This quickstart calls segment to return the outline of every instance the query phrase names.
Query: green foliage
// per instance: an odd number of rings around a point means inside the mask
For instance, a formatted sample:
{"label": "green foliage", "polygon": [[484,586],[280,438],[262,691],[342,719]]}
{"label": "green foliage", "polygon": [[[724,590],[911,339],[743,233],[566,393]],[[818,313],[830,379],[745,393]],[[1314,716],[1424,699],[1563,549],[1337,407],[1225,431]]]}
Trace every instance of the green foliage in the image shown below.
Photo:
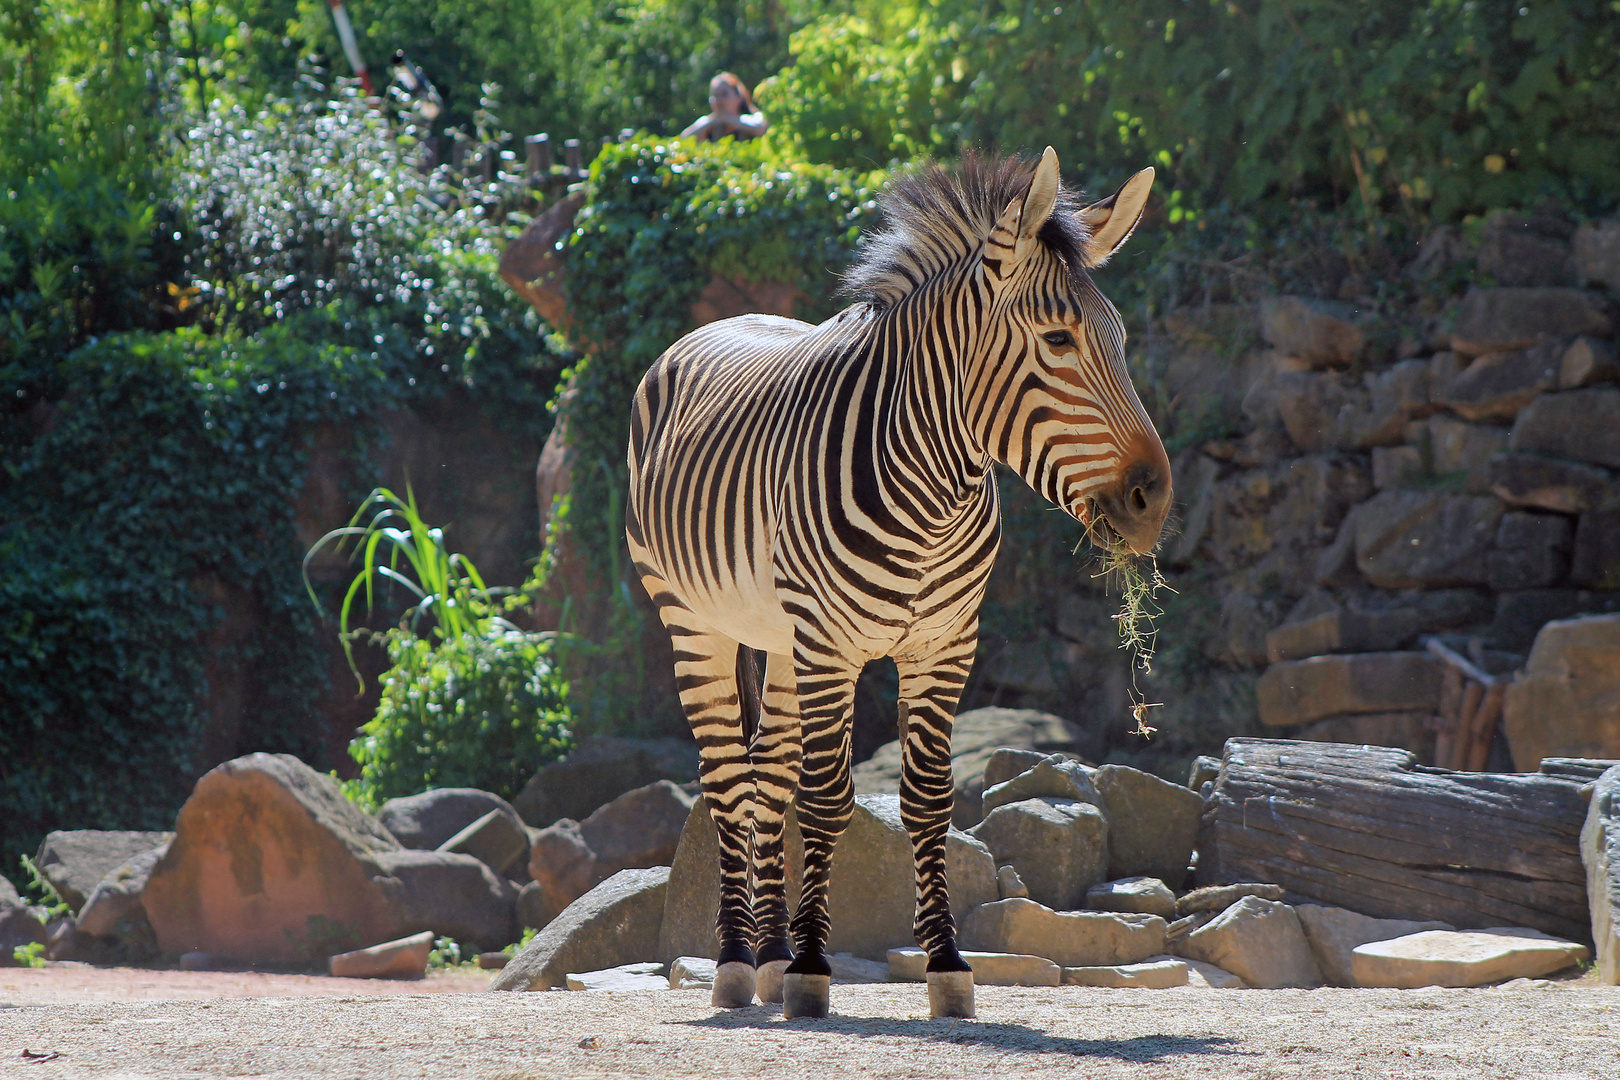
{"label": "green foliage", "polygon": [[383,677],[383,697],[375,718],[365,725],[349,750],[361,767],[361,777],[349,786],[350,795],[368,805],[438,787],[477,787],[510,798],[518,792],[539,767],[561,756],[572,746],[567,685],[556,662],[556,634],[523,632],[499,619],[483,619],[475,629],[434,643],[396,627],[384,635],[391,667]]}
{"label": "green foliage", "polygon": [[31,899],[34,904],[45,908],[52,919],[70,914],[71,909],[55,887],[41,872],[31,857],[25,854],[21,856],[19,862],[28,879],[22,893]]}
{"label": "green foliage", "polygon": [[[351,6],[369,61],[376,67],[397,48],[403,48],[445,96],[449,122],[467,124],[476,108],[481,82],[499,83],[513,103],[506,119],[520,132],[549,131],[555,140],[576,136],[589,145],[626,127],[672,135],[707,110],[708,80],[720,70],[733,70],[751,85],[777,69],[786,60],[786,35],[812,5],[796,0],[530,0],[432,0],[426,3],[379,6]],[[339,55],[329,21],[319,29],[327,52]]]}
{"label": "green foliage", "polygon": [[369,358],[337,345],[310,345],[296,327],[279,327],[253,338],[210,338],[194,331],[109,336],[70,355],[54,373],[69,394],[45,406],[36,437],[9,454],[0,488],[0,623],[7,627],[0,657],[0,705],[10,719],[0,731],[0,814],[7,822],[7,845],[31,846],[40,833],[66,820],[85,828],[164,827],[187,787],[204,683],[198,644],[217,620],[216,603],[241,603],[260,615],[237,660],[258,674],[255,697],[265,710],[252,724],[262,748],[314,755],[311,704],[326,685],[309,615],[299,595],[298,551],[284,522],[302,480],[304,433],[311,423],[352,418],[383,399],[381,374]]}
{"label": "green foliage", "polygon": [[43,943],[36,941],[14,947],[12,954],[12,959],[15,966],[30,968],[44,968],[48,964],[44,955],[45,947]]}
{"label": "green foliage", "polygon": [[[368,612],[373,606],[378,578],[405,587],[418,599],[401,619],[401,629],[413,635],[423,617],[432,617],[431,633],[442,641],[474,631],[492,607],[493,597],[473,563],[464,555],[447,551],[443,530],[428,525],[420,515],[414,493],[408,488],[404,501],[386,488],[377,488],[364,500],[348,526],[327,533],[304,555],[305,585],[310,598],[319,608],[319,601],[308,575],[309,562],[329,543],[341,544],[352,537],[362,567],[345,592],[340,611],[340,635],[353,670],[351,615],[355,598],[364,590]],[[403,556],[415,577],[400,573],[399,560]],[[387,564],[378,561],[378,549],[387,544]],[[356,524],[368,515],[368,507],[375,510],[363,526]]]}
{"label": "green foliage", "polygon": [[[324,768],[319,701],[330,689],[314,620],[303,595],[292,513],[307,471],[307,448],[316,431],[340,432],[361,486],[377,480],[361,453],[381,439],[380,416],[402,405],[477,413],[536,450],[551,424],[544,406],[565,359],[545,345],[542,325],[494,277],[499,227],[478,207],[445,198],[441,178],[421,178],[404,158],[395,135],[343,87],[328,101],[271,104],[260,127],[238,110],[196,125],[163,199],[62,154],[0,197],[0,279],[22,286],[0,294],[0,555],[0,617],[7,627],[0,657],[0,843],[8,855],[30,850],[50,827],[164,828],[189,787],[208,686],[205,657],[243,675],[247,748],[293,752]],[[229,610],[243,615],[252,632],[234,647],[202,646]],[[324,186],[314,167],[341,179]]]}
{"label": "green foliage", "polygon": [[[361,567],[343,597],[339,630],[346,652],[353,638],[366,633],[349,629],[353,603],[363,593],[370,609],[379,579],[402,587],[414,597],[396,627],[380,636],[390,660],[377,713],[350,745],[350,754],[361,767],[360,777],[345,786],[349,796],[368,806],[437,787],[478,787],[511,798],[540,766],[562,755],[571,745],[568,686],[554,658],[558,634],[524,632],[495,612],[526,607],[533,601],[524,592],[501,601],[485,583],[470,558],[447,549],[442,529],[431,527],[420,516],[413,493],[403,500],[384,487],[368,495],[348,525],[324,535],[305,556],[305,565],[327,545],[352,541]],[[424,619],[432,620],[425,635],[418,632]]]}
{"label": "green foliage", "polygon": [[793,35],[794,65],[777,77],[782,133],[825,160],[847,162],[849,149],[993,144],[1006,148],[1056,146],[1066,166],[1099,187],[1149,163],[1161,168],[1173,222],[1222,203],[1281,216],[1291,200],[1436,220],[1554,197],[1606,209],[1620,199],[1620,115],[1610,105],[1620,68],[1620,8],[1609,0],[1572,0],[1523,6],[1440,0],[1358,3],[1341,0],[1151,1],[1133,4],[1088,0],[1057,6],[1025,0],[918,0],[854,5],[872,31],[843,14],[830,14]]}

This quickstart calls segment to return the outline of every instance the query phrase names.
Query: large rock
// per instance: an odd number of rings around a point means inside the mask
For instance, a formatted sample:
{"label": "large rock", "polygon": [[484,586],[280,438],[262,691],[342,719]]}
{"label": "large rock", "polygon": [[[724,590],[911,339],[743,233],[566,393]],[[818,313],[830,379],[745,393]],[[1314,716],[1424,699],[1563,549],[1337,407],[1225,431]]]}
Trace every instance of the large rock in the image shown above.
{"label": "large rock", "polygon": [[564,986],[568,972],[584,972],[648,961],[656,953],[670,875],[669,867],[622,870],[586,893],[561,913],[500,971],[490,985],[490,991],[517,991],[540,990]]}
{"label": "large rock", "polygon": [[1523,409],[1514,424],[1510,444],[1512,451],[1534,453],[1611,468],[1620,468],[1620,388],[1604,386],[1542,395]]}
{"label": "large rock", "polygon": [[1164,951],[1167,923],[1156,915],[1073,911],[1059,912],[1026,898],[995,901],[976,908],[961,925],[960,942],[964,949],[1043,956],[1063,967],[1090,967],[1137,963]]}
{"label": "large rock", "polygon": [[1490,587],[1497,591],[1549,587],[1560,583],[1569,571],[1570,554],[1575,531],[1568,517],[1562,515],[1510,512],[1503,515],[1499,523],[1495,549],[1491,552],[1488,566]]}
{"label": "large rock", "polygon": [[511,940],[514,890],[478,859],[465,855],[405,849],[374,819],[344,798],[335,781],[290,756],[260,753],[223,763],[202,777],[179,814],[174,840],[152,871],[141,900],[164,953],[201,951],[223,960],[301,963],[427,930],[497,948]]}
{"label": "large rock", "polygon": [[1595,783],[1581,838],[1582,860],[1586,871],[1592,935],[1596,948],[1598,975],[1601,982],[1608,985],[1620,985],[1620,765],[1607,770]]}
{"label": "large rock", "polygon": [[1140,876],[1156,877],[1177,888],[1184,881],[1198,831],[1203,799],[1194,791],[1137,769],[1122,765],[1105,765],[1096,770],[1094,778],[1109,815],[1108,852],[1108,877],[1117,878]]}
{"label": "large rock", "polygon": [[78,929],[89,934],[122,936],[120,926],[128,921],[144,926],[147,922],[141,898],[152,871],[160,859],[168,853],[168,842],[137,855],[114,869],[96,886],[79,912],[76,920]]}
{"label": "large rock", "polygon": [[9,880],[0,875],[0,967],[8,966],[13,963],[14,949],[36,943],[43,945],[47,939],[47,929],[39,911],[25,904]]}
{"label": "large rock", "polygon": [[1337,715],[1435,709],[1439,705],[1442,663],[1426,652],[1394,652],[1322,656],[1271,665],[1258,681],[1257,694],[1260,721],[1268,726],[1285,726],[1313,722]]}
{"label": "large rock", "polygon": [[1620,509],[1590,511],[1581,515],[1575,531],[1569,569],[1569,578],[1572,583],[1583,587],[1607,591],[1620,590]]}
{"label": "large rock", "polygon": [[[901,821],[898,795],[858,795],[851,823],[835,850],[829,892],[831,931],[827,952],[846,952],[870,960],[884,959],[889,948],[913,945],[915,878],[910,842]],[[718,952],[715,930],[720,894],[717,838],[705,799],[694,802],[673,862],[663,926],[654,957],[666,963],[683,955],[715,958]],[[959,924],[974,907],[997,899],[996,863],[986,845],[952,827],[946,840],[946,866],[952,912]],[[790,809],[785,841],[787,856],[787,891],[790,910],[796,910],[803,869],[803,847],[795,813]]]}
{"label": "large rock", "polygon": [[1353,976],[1358,986],[1411,989],[1428,986],[1458,987],[1479,986],[1515,978],[1534,978],[1561,970],[1590,956],[1587,947],[1526,928],[1491,928],[1470,932],[1433,930],[1360,946],[1353,950]]}
{"label": "large rock", "polygon": [[566,818],[532,834],[529,870],[550,910],[559,911],[619,870],[671,864],[695,798],[665,779],[625,793],[598,809],[581,823]]}
{"label": "large rock", "polygon": [[1366,313],[1350,305],[1295,296],[1275,296],[1262,299],[1259,309],[1260,331],[1265,340],[1283,353],[1303,361],[1313,367],[1348,366],[1360,357],[1366,344],[1366,332],[1362,324]]}
{"label": "large rock", "polygon": [[45,838],[34,859],[41,875],[75,913],[80,910],[95,887],[106,875],[135,856],[168,842],[175,834],[166,832],[77,830],[50,832]]}
{"label": "large rock", "polygon": [[1488,574],[1487,562],[1504,507],[1494,498],[1387,489],[1360,506],[1344,527],[1352,530],[1355,565],[1365,579],[1377,587],[1394,589],[1439,587],[1486,584]]}
{"label": "large rock", "polygon": [[[955,717],[951,745],[955,798],[953,825],[964,830],[982,820],[981,799],[985,769],[997,749],[1005,748],[1034,750],[1045,754],[1074,750],[1080,732],[1061,717],[1033,710],[990,707],[970,710]],[[898,740],[880,746],[870,759],[853,767],[852,778],[857,794],[898,794],[901,773],[902,746]]]}
{"label": "large rock", "polygon": [[387,800],[378,811],[377,820],[406,848],[435,850],[491,811],[498,811],[520,831],[524,823],[510,803],[494,793],[472,788],[444,788],[431,790],[415,795]]}
{"label": "large rock", "polygon": [[500,949],[518,937],[515,913],[518,890],[480,859],[463,853],[404,850],[375,858],[379,874],[376,879],[398,920],[400,936],[425,930],[488,950]]}
{"label": "large rock", "polygon": [[1510,452],[1493,455],[1488,462],[1490,490],[1509,505],[1547,510],[1567,514],[1577,514],[1591,510],[1608,510],[1620,507],[1620,478],[1602,468],[1535,454]]}
{"label": "large rock", "polygon": [[1527,217],[1499,211],[1488,216],[1481,232],[1477,264],[1479,272],[1506,286],[1562,286],[1575,283],[1570,248],[1571,224],[1549,213]]}
{"label": "large rock", "polygon": [[529,826],[545,827],[565,817],[581,822],[602,806],[626,792],[663,780],[684,784],[697,779],[698,755],[696,744],[689,739],[630,739],[611,737],[592,737],[581,742],[569,755],[540,769],[513,801],[515,809]]}
{"label": "large rock", "polygon": [[1216,965],[1235,974],[1256,988],[1313,987],[1323,985],[1322,975],[1293,908],[1285,904],[1248,895],[1215,918],[1176,943],[1176,954]]}
{"label": "large rock", "polygon": [[1526,348],[1546,339],[1586,334],[1607,338],[1614,330],[1611,307],[1601,296],[1580,290],[1563,288],[1470,288],[1458,310],[1451,340],[1452,350],[1467,357]]}
{"label": "large rock", "polygon": [[1472,421],[1509,420],[1540,394],[1558,387],[1566,343],[1561,340],[1549,340],[1525,349],[1479,356],[1436,395],[1436,401]]}
{"label": "large rock", "polygon": [[1415,445],[1427,454],[1430,472],[1436,476],[1452,478],[1461,476],[1463,489],[1469,494],[1484,494],[1488,489],[1490,479],[1489,462],[1493,455],[1507,450],[1511,433],[1509,429],[1495,424],[1466,422],[1450,414],[1437,414],[1413,431]]}
{"label": "large rock", "polygon": [[1598,339],[1582,336],[1571,343],[1560,358],[1559,388],[1567,390],[1620,379],[1620,356],[1611,345]]}
{"label": "large rock", "polygon": [[1049,797],[1028,799],[997,806],[969,833],[985,844],[998,865],[1012,865],[1027,888],[1030,899],[1057,909],[1078,908],[1089,887],[1104,877],[1109,865],[1109,822],[1104,812],[1092,803]]}
{"label": "large rock", "polygon": [[1105,804],[1092,778],[1093,770],[1079,762],[1058,754],[1036,759],[1030,766],[1009,779],[990,785],[987,780],[998,772],[993,766],[1017,751],[998,750],[985,770],[987,784],[981,798],[982,811],[986,816],[999,807],[1032,798],[1048,797],[1088,803],[1101,809]]}
{"label": "large rock", "polygon": [[436,850],[476,857],[498,873],[512,878],[526,873],[530,845],[529,834],[516,815],[497,809],[492,809],[441,844]]}
{"label": "large rock", "polygon": [[[1003,747],[994,751],[986,764],[983,775],[982,790],[987,791],[1016,777],[1044,761],[1050,756],[1033,750]],[[1058,760],[1072,760],[1057,754]]]}
{"label": "large rock", "polygon": [[1138,876],[1100,883],[1088,889],[1085,898],[1085,907],[1090,910],[1153,914],[1169,920],[1175,919],[1177,907],[1175,894],[1159,878]]}
{"label": "large rock", "polygon": [[1573,240],[1573,257],[1574,269],[1581,280],[1606,286],[1612,291],[1620,293],[1620,220],[1583,223],[1576,229]]}
{"label": "large rock", "polygon": [[560,909],[552,907],[548,904],[538,882],[530,881],[522,889],[519,894],[516,907],[517,924],[520,929],[527,928],[540,929],[547,925]]}
{"label": "large rock", "polygon": [[1362,945],[1389,940],[1431,930],[1454,930],[1453,926],[1443,922],[1378,919],[1337,907],[1311,904],[1294,907],[1295,912],[1328,986],[1355,987],[1352,961],[1353,950]]}
{"label": "large rock", "polygon": [[1620,758],[1620,614],[1583,617],[1547,623],[1537,635],[1525,669],[1506,691],[1503,722],[1516,767],[1522,771],[1534,771],[1544,757]]}

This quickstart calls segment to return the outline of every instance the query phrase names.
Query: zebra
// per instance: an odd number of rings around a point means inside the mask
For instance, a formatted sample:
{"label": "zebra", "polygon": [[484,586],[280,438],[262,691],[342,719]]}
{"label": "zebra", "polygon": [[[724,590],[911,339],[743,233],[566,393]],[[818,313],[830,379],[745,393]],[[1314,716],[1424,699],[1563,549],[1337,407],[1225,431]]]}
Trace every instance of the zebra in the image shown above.
{"label": "zebra", "polygon": [[[999,461],[1079,522],[1140,554],[1155,547],[1172,497],[1169,459],[1124,369],[1124,322],[1088,275],[1118,250],[1139,223],[1155,173],[1144,168],[1111,197],[1084,206],[1060,185],[1057,155],[1049,146],[1037,163],[970,154],[953,170],[932,164],[888,183],[880,201],[884,228],[863,242],[842,286],[854,303],[818,326],[771,315],[747,315],[709,324],[677,340],[645,374],[632,400],[625,534],[635,567],[672,639],[677,690],[700,750],[700,784],[717,829],[721,879],[715,1007],[781,1002],[788,1017],[828,1014],[828,883],[835,844],[852,816],[850,716],[857,677],[868,660],[892,656],[899,674],[898,715],[903,746],[902,817],[915,853],[915,940],[925,950],[932,1015],[974,1016],[972,971],[959,952],[945,884],[945,841],[953,810],[950,741],[953,717],[975,654],[980,604],[1001,537],[993,464]],[[785,888],[784,815],[795,799],[805,855],[800,902],[790,922]]]}

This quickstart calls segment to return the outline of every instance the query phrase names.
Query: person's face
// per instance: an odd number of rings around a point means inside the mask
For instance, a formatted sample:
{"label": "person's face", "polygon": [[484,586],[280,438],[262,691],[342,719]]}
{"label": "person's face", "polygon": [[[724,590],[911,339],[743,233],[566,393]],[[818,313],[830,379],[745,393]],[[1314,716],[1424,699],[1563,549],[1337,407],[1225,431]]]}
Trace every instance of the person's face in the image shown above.
{"label": "person's face", "polygon": [[741,94],[729,82],[719,82],[711,86],[710,102],[712,111],[724,113],[741,113],[743,104]]}

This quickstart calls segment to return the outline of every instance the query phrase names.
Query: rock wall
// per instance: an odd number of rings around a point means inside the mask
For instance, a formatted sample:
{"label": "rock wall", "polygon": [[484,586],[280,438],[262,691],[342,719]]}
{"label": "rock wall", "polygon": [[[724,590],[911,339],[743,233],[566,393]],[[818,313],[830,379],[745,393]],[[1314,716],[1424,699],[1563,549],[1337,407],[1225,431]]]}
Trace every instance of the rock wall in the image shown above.
{"label": "rock wall", "polygon": [[[1430,242],[1409,275],[1447,272],[1470,282],[1439,303],[1435,286],[1412,291],[1427,299],[1396,309],[1367,297],[1341,302],[1286,295],[1172,314],[1145,345],[1145,367],[1168,400],[1197,401],[1221,438],[1186,438],[1174,464],[1180,532],[1166,540],[1163,561],[1220,609],[1200,646],[1206,657],[1228,669],[1260,674],[1254,715],[1266,735],[1401,746],[1430,762],[1449,735],[1442,663],[1423,648],[1435,636],[1485,676],[1513,678],[1548,621],[1620,610],[1620,365],[1616,350],[1620,223],[1570,224],[1548,214],[1535,219],[1497,215],[1486,222],[1476,249],[1449,232]],[[1505,737],[1489,742],[1493,768],[1512,769]],[[1617,745],[1592,748],[1599,757],[1620,753]],[[1165,626],[1165,636],[1193,632],[1189,626]]]}

